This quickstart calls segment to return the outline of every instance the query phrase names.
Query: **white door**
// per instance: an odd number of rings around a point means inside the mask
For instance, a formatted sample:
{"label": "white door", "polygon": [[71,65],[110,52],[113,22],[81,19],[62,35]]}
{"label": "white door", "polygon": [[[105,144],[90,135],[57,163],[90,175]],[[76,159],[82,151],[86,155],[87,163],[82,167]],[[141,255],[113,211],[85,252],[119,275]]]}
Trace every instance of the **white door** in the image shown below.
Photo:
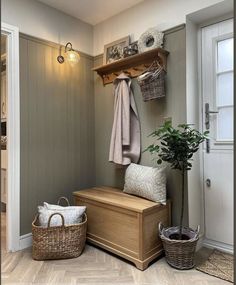
{"label": "white door", "polygon": [[202,42],[202,60],[201,64],[202,68],[202,121],[204,130],[209,129],[210,133],[209,135],[210,139],[204,146],[203,151],[203,162],[205,218],[205,232],[206,242],[212,245],[229,251],[233,250],[233,152],[233,71],[233,20],[229,19],[203,28],[201,32]]}

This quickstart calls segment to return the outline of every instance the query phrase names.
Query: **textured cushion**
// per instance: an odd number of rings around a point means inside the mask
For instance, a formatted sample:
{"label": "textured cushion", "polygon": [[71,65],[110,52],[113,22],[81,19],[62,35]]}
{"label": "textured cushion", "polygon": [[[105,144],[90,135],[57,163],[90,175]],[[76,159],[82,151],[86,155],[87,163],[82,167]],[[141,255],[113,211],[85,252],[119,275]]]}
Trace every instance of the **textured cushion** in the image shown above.
{"label": "textured cushion", "polygon": [[124,192],[130,194],[142,197],[155,202],[159,202],[166,205],[166,179],[165,168],[156,168],[138,165],[133,163],[129,165],[126,171],[125,178]]}
{"label": "textured cushion", "polygon": [[62,206],[58,205],[50,204],[46,202],[44,202],[44,207],[48,209],[49,210],[70,210],[68,211],[73,210],[75,210],[80,208],[84,208],[84,206]]}
{"label": "textured cushion", "polygon": [[[83,214],[85,213],[86,207],[84,206],[70,206],[64,207],[56,205],[51,205],[45,202],[44,203],[44,207],[42,206],[38,206],[39,220],[40,226],[45,227],[47,227],[49,218],[53,213],[59,213],[63,215],[65,221],[65,225],[70,225],[77,224],[82,222]],[[62,220],[60,216],[56,215],[52,217],[50,224],[52,226],[58,226],[62,225]]]}

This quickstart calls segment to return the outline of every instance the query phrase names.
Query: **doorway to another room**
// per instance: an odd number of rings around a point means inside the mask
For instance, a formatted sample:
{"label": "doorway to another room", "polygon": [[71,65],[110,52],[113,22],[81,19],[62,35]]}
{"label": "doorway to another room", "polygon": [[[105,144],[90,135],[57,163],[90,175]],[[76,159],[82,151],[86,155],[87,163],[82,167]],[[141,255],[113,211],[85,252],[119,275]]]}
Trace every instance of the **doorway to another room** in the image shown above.
{"label": "doorway to another room", "polygon": [[7,247],[6,243],[7,227],[7,67],[7,35],[1,35],[1,247],[2,251],[6,251]]}
{"label": "doorway to another room", "polygon": [[3,252],[17,251],[23,247],[20,236],[20,103],[19,80],[19,29],[16,27],[2,22],[1,29],[1,223],[2,251]]}

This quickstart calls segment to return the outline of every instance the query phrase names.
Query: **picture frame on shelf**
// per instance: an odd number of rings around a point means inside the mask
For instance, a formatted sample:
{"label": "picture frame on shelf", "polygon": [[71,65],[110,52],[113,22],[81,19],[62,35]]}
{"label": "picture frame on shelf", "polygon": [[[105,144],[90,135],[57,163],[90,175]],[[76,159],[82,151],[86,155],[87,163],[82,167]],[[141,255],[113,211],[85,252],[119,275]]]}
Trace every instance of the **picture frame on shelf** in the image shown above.
{"label": "picture frame on shelf", "polygon": [[127,57],[137,54],[138,54],[138,41],[134,41],[136,42],[131,43],[127,46],[123,48],[123,54],[124,58]]}
{"label": "picture frame on shelf", "polygon": [[123,48],[129,45],[130,43],[130,36],[127,36],[113,42],[105,45],[104,47],[104,51],[103,64],[108,64],[114,62],[123,58],[124,57],[123,52]]}

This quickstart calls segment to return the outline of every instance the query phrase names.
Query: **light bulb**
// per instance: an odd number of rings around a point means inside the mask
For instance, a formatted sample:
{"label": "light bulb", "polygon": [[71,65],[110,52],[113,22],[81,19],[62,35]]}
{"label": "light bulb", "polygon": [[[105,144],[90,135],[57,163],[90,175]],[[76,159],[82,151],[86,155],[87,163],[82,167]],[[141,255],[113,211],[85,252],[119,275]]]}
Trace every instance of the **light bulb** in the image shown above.
{"label": "light bulb", "polygon": [[80,56],[76,51],[70,50],[71,51],[67,51],[67,60],[71,66],[73,66],[79,62],[80,58]]}

